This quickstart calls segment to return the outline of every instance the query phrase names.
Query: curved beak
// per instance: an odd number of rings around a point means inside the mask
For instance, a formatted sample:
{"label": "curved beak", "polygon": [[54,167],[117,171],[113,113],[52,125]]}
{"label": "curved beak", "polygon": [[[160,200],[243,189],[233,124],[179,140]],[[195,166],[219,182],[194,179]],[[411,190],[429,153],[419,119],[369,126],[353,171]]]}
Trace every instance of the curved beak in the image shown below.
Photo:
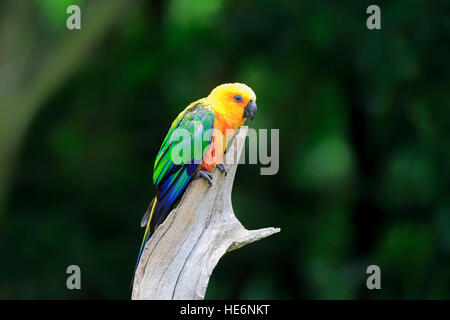
{"label": "curved beak", "polygon": [[243,118],[250,118],[252,121],[256,115],[257,110],[257,106],[254,100],[250,100],[244,109]]}

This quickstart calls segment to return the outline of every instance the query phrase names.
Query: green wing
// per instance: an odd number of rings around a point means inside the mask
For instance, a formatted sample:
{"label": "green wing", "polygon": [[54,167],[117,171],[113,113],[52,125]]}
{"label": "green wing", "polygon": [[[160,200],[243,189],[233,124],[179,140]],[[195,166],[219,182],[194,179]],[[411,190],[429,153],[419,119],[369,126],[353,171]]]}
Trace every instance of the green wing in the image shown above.
{"label": "green wing", "polygon": [[174,175],[183,168],[187,169],[189,176],[195,171],[200,163],[207,148],[210,145],[214,126],[215,115],[209,106],[201,104],[197,104],[181,113],[173,123],[163,142],[155,161],[154,167],[153,180],[154,185],[161,189],[161,183],[167,178]]}
{"label": "green wing", "polygon": [[211,108],[212,107],[199,103],[183,111],[173,123],[166,137],[156,158],[154,167],[153,182],[157,189],[156,200],[157,202],[153,212],[149,212],[150,228],[151,233],[156,226],[164,220],[166,215],[185,189],[192,176],[202,162],[202,158],[211,142],[213,134],[215,115]]}

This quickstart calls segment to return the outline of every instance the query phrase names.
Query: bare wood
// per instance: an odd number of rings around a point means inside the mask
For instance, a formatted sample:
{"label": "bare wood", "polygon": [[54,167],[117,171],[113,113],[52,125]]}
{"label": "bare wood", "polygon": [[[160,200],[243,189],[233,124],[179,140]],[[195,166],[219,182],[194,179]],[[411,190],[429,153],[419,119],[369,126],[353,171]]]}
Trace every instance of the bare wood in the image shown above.
{"label": "bare wood", "polygon": [[163,224],[159,226],[146,245],[136,272],[132,294],[133,300],[150,299],[203,299],[213,270],[219,260],[226,252],[234,250],[280,231],[279,228],[266,228],[250,231],[245,229],[235,216],[231,201],[231,191],[240,155],[244,146],[248,128],[242,127],[232,143],[232,147],[227,152],[225,162],[229,174],[225,176],[216,168],[213,174],[213,186],[209,187],[203,178],[196,180],[191,183],[183,196],[179,205],[169,215]]}

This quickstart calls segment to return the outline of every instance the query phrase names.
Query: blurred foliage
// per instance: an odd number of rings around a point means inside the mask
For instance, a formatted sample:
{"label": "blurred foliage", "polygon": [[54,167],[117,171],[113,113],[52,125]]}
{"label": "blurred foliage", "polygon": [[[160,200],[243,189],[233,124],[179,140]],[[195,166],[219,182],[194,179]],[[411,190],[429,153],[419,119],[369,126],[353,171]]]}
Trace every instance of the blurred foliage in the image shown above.
{"label": "blurred foliage", "polygon": [[[95,32],[86,23],[87,18],[105,15],[106,2],[49,0],[21,1],[17,8],[7,1],[0,3],[1,16],[16,15],[23,20],[3,19],[2,43],[20,20],[20,46],[0,48],[0,143],[25,128],[24,134],[9,144],[0,144],[0,160],[13,178],[2,178],[9,187],[0,190],[6,201],[0,220],[0,298],[129,299],[129,285],[143,230],[139,228],[140,218],[153,195],[151,178],[154,158],[172,120],[188,103],[204,96],[219,83],[239,81],[249,84],[258,95],[259,112],[251,128],[280,128],[280,172],[273,176],[261,176],[257,165],[240,165],[234,186],[233,201],[235,212],[248,229],[279,225],[280,234],[225,255],[212,275],[206,298],[271,299],[367,299],[450,298],[450,121],[450,6],[448,1],[381,1],[382,31],[368,31],[365,24],[368,1],[311,1],[227,0],[117,1],[128,4],[111,22],[96,25]],[[47,73],[39,73],[36,79],[45,82],[54,72],[62,72],[35,101],[35,111],[16,121],[11,92],[27,102],[33,92],[16,80],[16,70],[27,80],[34,77],[44,58],[52,57],[57,41],[68,41]],[[82,12],[82,31],[67,31],[65,6],[79,2]],[[66,289],[66,268],[75,263],[82,269],[82,291]],[[382,267],[382,290],[368,291],[366,268],[373,263]]]}

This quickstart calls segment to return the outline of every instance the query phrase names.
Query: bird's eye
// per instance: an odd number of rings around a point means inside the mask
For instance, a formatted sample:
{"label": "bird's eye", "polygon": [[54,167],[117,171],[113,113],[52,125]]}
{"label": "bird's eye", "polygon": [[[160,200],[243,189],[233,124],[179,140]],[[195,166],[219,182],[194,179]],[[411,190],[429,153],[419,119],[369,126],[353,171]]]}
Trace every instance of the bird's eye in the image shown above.
{"label": "bird's eye", "polygon": [[234,99],[237,103],[241,103],[242,101],[242,96],[240,95],[236,95],[234,98]]}

